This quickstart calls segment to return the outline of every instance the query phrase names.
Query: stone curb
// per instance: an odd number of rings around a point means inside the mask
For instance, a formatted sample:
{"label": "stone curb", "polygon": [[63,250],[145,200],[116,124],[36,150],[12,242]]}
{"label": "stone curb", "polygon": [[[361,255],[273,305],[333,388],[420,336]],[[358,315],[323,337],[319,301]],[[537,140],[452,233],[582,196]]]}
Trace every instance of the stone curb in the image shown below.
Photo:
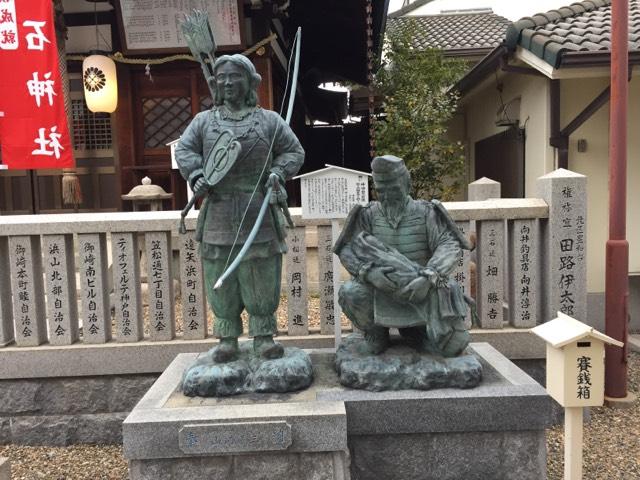
{"label": "stone curb", "polygon": [[0,480],[10,480],[11,478],[11,467],[10,462],[8,458],[0,457]]}
{"label": "stone curb", "polygon": [[[88,344],[78,343],[67,346],[42,345],[37,347],[7,347],[0,349],[0,379],[17,379],[114,375],[152,373],[162,373],[178,354],[185,353],[198,353],[206,351],[218,343],[214,337],[201,340],[142,341],[128,344],[112,342],[101,344]],[[492,330],[471,330],[472,342],[488,342],[508,359],[536,359],[545,358],[545,343],[526,329],[505,328]],[[304,349],[329,348],[334,346],[334,335],[313,335],[302,336],[282,336],[277,339],[286,347],[294,346]]]}

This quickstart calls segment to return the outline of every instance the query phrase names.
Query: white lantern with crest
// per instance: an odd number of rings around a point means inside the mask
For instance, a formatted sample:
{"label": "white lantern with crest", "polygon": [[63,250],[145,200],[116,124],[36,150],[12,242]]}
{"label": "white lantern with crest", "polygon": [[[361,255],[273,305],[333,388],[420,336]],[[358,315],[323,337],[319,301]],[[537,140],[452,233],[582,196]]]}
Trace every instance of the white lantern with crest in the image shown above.
{"label": "white lantern with crest", "polygon": [[98,25],[98,19],[97,4],[106,0],[87,0],[94,3],[94,13],[96,40],[96,50],[91,51],[89,56],[84,59],[82,67],[82,72],[85,100],[90,111],[96,113],[100,112],[109,113],[114,112],[117,106],[117,96],[118,98],[116,67],[115,63],[112,59],[108,57],[108,52],[100,50],[100,36]]}
{"label": "white lantern with crest", "polygon": [[117,85],[116,66],[114,61],[102,52],[92,52],[92,54],[84,59],[82,69],[83,80],[85,99],[88,109],[93,112],[103,112],[110,113],[114,112],[117,106],[117,97],[118,99]]}

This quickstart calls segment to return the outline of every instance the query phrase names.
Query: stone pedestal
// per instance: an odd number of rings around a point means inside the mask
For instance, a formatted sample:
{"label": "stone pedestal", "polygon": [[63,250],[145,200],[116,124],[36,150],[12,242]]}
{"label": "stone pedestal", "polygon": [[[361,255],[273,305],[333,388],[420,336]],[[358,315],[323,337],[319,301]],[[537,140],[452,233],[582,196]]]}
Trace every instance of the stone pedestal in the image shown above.
{"label": "stone pedestal", "polygon": [[202,478],[228,480],[291,479],[344,480],[348,477],[347,422],[344,403],[340,401],[316,402],[315,397],[316,388],[291,394],[251,394],[225,398],[187,398],[179,392],[178,387],[184,370],[196,360],[199,354],[181,354],[173,362],[128,416],[123,425],[124,456],[129,460],[131,480],[169,480]]}
{"label": "stone pedestal", "polygon": [[281,478],[289,480],[330,479],[348,480],[437,479],[546,479],[546,453],[544,431],[552,422],[552,401],[543,388],[487,343],[469,346],[483,366],[483,383],[476,388],[465,390],[446,389],[426,391],[411,390],[376,392],[348,389],[341,386],[333,367],[334,355],[331,349],[310,351],[314,366],[314,383],[306,390],[290,394],[241,395],[227,398],[186,398],[178,390],[182,372],[199,354],[180,354],[125,420],[123,428],[124,452],[129,461],[131,480],[212,478],[247,480]]}

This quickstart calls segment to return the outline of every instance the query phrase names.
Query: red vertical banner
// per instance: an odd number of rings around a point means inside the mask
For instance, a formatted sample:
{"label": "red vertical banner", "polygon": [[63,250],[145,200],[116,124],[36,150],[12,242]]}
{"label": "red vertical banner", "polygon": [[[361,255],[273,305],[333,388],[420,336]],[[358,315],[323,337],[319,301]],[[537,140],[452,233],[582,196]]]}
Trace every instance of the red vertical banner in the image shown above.
{"label": "red vertical banner", "polygon": [[74,163],[64,102],[62,84],[59,70],[54,21],[53,2],[49,0],[0,0],[0,100],[0,143],[2,150],[2,162],[10,169],[22,169],[65,168],[74,167]]}

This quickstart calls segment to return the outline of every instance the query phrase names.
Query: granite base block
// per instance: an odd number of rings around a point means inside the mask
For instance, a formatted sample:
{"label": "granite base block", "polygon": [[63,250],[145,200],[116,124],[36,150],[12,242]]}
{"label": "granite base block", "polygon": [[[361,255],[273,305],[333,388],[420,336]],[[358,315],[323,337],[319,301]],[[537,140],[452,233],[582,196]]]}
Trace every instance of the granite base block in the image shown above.
{"label": "granite base block", "polygon": [[123,424],[124,455],[129,460],[131,480],[175,478],[192,478],[197,475],[202,478],[316,480],[463,479],[544,479],[546,459],[544,431],[552,422],[552,401],[542,387],[487,343],[470,345],[470,351],[482,365],[483,379],[478,387],[467,389],[402,390],[377,392],[344,388],[334,368],[335,354],[331,349],[310,351],[314,369],[314,381],[307,390],[285,394],[245,394],[220,398],[188,398],[178,390],[184,370],[193,363],[198,354],[180,354],[137,405]]}
{"label": "granite base block", "polygon": [[339,461],[335,466],[334,455],[330,453],[309,453],[307,454],[283,454],[231,456],[175,459],[147,460],[133,460],[129,462],[130,478],[138,480],[192,480],[196,478],[205,478],[209,480],[271,480],[275,478],[291,480],[299,479],[310,480],[330,480],[346,478],[336,474],[336,468],[342,468],[345,474],[344,467]]}
{"label": "granite base block", "polygon": [[545,431],[528,431],[508,432],[477,432],[413,434],[381,436],[377,435],[351,436],[349,442],[349,447],[352,455],[351,478],[361,480],[487,480],[491,479],[512,480],[538,480],[546,477]]}
{"label": "granite base block", "polygon": [[19,445],[40,446],[66,446],[78,444],[122,444],[122,424],[127,415],[126,412],[116,413],[93,414],[83,415],[52,415],[22,416],[10,418],[10,443]]}
{"label": "granite base block", "polygon": [[118,377],[114,376],[15,380],[0,380],[0,444],[9,444],[64,446],[75,444],[118,444],[122,442],[122,422],[129,412],[158,377],[155,375],[129,375]]}
{"label": "granite base block", "polygon": [[122,412],[129,412],[157,379],[158,375],[128,375],[124,376],[110,376],[70,378],[66,377],[58,378],[14,380],[0,380],[0,416],[35,415],[65,415]]}
{"label": "granite base block", "polygon": [[230,397],[192,398],[184,396],[179,389],[183,372],[196,360],[197,354],[180,354],[138,404],[124,422],[123,433],[124,454],[130,463],[130,476],[132,480],[173,478],[217,478],[244,480],[283,478],[291,479],[340,480],[348,479],[348,460],[346,418],[343,402],[313,402],[314,392],[307,390],[290,393],[273,393],[267,394],[247,393]]}

